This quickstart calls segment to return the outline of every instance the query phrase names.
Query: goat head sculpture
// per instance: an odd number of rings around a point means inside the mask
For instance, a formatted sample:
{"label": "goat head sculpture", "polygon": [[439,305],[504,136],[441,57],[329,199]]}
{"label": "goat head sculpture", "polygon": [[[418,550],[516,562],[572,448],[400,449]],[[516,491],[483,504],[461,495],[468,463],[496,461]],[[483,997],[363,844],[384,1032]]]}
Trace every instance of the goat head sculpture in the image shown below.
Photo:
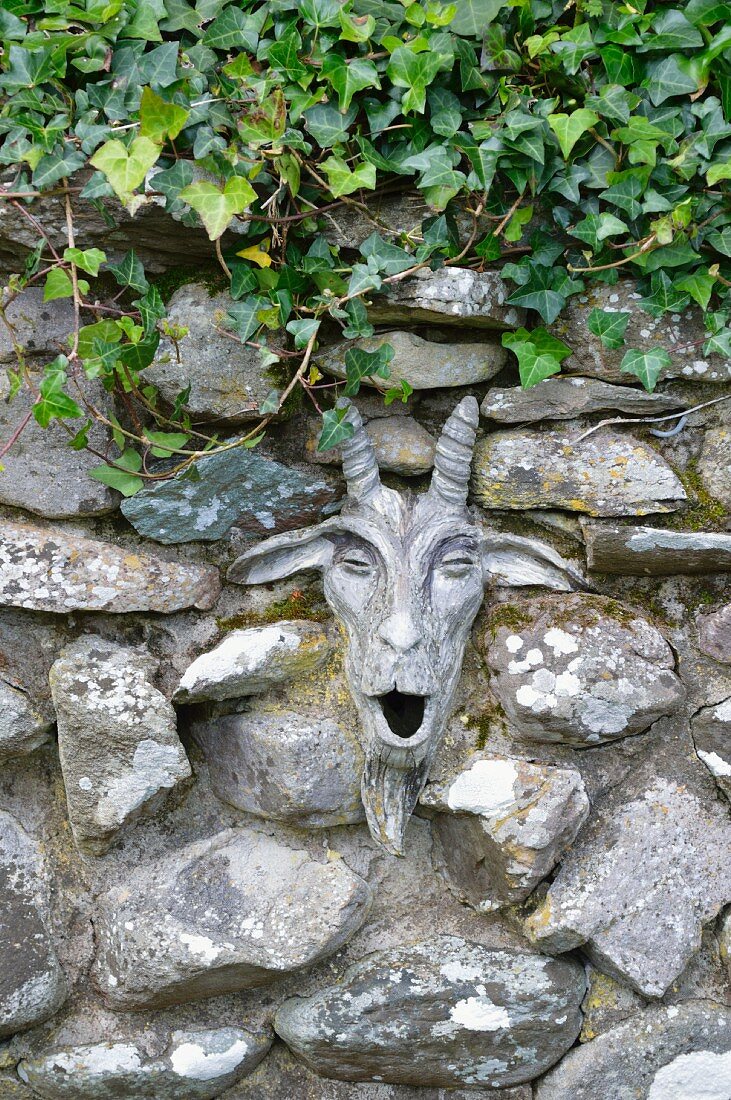
{"label": "goat head sculpture", "polygon": [[266,583],[309,568],[323,571],[325,599],[344,626],[348,640],[346,674],[365,737],[366,762],[362,782],[362,797],[371,834],[390,853],[402,855],[404,831],[424,784],[453,705],[467,639],[488,584],[541,585],[564,591],[582,586],[582,579],[556,552],[530,539],[483,529],[467,507],[468,482],[478,419],[477,400],[466,396],[451,414],[438,441],[431,485],[426,494],[403,494],[382,486],[372,444],[354,406],[346,414],[355,432],[342,448],[347,497],[340,513],[311,528],[273,536],[242,555],[232,566],[228,578],[239,583]]}

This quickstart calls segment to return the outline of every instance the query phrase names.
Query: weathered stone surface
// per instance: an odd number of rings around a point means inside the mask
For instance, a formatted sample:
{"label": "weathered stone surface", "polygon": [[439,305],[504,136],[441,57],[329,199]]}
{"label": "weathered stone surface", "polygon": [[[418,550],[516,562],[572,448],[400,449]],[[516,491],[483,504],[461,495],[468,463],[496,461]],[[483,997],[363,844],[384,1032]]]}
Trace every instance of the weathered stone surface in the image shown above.
{"label": "weathered stone surface", "polygon": [[685,699],[684,687],[673,671],[675,662],[672,650],[659,632],[646,620],[615,601],[603,597],[572,594],[561,598],[543,597],[497,608],[486,633],[486,658],[493,675],[491,685],[517,733],[528,740],[566,743],[583,748],[642,732],[661,717],[677,710]]}
{"label": "weathered stone surface", "polygon": [[[68,444],[76,428],[69,434],[57,421],[42,429],[32,417],[24,428],[18,440],[3,459],[0,474],[0,503],[16,507],[49,518],[67,518],[105,514],[116,510],[121,495],[90,477],[89,472],[100,464],[100,459],[88,450],[74,450]],[[23,387],[10,402],[0,400],[0,440],[7,442],[30,410],[35,399],[28,388]],[[111,436],[107,428],[95,421],[88,430],[89,445],[103,454],[106,450]],[[99,408],[109,404],[100,382],[84,382],[85,396]],[[36,389],[40,381],[40,374],[32,374],[31,378]],[[60,301],[51,301],[47,306],[59,305]]]}
{"label": "weathered stone surface", "polygon": [[0,1097],[4,1100],[32,1100],[33,1094],[30,1090],[17,1076],[13,1071],[4,1072],[0,1070]]}
{"label": "weathered stone surface", "polygon": [[53,724],[46,714],[32,703],[28,692],[19,686],[0,678],[0,760],[31,753],[48,739]]}
{"label": "weathered stone surface", "polygon": [[185,703],[207,700],[221,700],[259,693],[299,675],[312,671],[326,660],[330,651],[329,642],[321,627],[309,621],[283,621],[272,625],[231,631],[217,647],[197,658],[186,670],[174,695],[174,702]]}
{"label": "weathered stone surface", "polygon": [[[685,309],[680,313],[668,313],[657,319],[642,310],[635,280],[625,280],[613,286],[597,284],[591,287],[591,297],[580,295],[570,298],[551,330],[572,348],[573,354],[562,363],[562,372],[593,376],[612,382],[629,383],[637,380],[621,372],[620,367],[626,348],[648,350],[659,346],[670,353],[672,365],[660,375],[661,379],[678,377],[689,381],[720,382],[731,380],[731,362],[715,354],[707,356],[702,354],[705,329],[701,310],[696,305]],[[626,329],[624,345],[616,350],[603,347],[599,337],[589,331],[587,317],[592,308],[629,312],[631,316]]]}
{"label": "weathered stone surface", "polygon": [[196,843],[132,873],[124,884],[101,898],[101,911],[96,928],[100,947],[97,982],[111,1004],[121,1007],[159,1007],[259,986],[334,953],[353,935],[365,918],[370,900],[370,888],[339,859],[324,863],[315,862],[305,851],[293,849],[257,832],[231,829]]}
{"label": "weathered stone surface", "polygon": [[0,810],[0,976],[0,1038],[25,1030],[53,1015],[62,1005],[67,995],[66,982],[45,923],[44,904],[39,874],[42,863],[41,855],[35,844],[11,815]]}
{"label": "weathered stone surface", "polygon": [[710,771],[721,791],[731,800],[731,696],[721,703],[703,708],[692,718],[691,728],[697,755]]}
{"label": "weathered stone surface", "polygon": [[650,1007],[592,1041],[571,1051],[536,1087],[536,1100],[616,1100],[725,1100],[731,1093],[731,1013],[727,1007],[708,1001],[697,1001],[674,1006]]}
{"label": "weathered stone surface", "polygon": [[643,526],[619,526],[587,524],[584,528],[588,568],[597,572],[637,576],[710,573],[731,571],[731,533],[675,531]]}
{"label": "weathered stone surface", "polygon": [[300,827],[317,828],[351,824],[364,820],[364,810],[359,796],[364,754],[353,732],[329,717],[313,718],[278,708],[271,711],[258,709],[196,724],[193,734],[207,757],[213,791],[222,800],[238,808],[262,817],[286,822]]}
{"label": "weathered stone surface", "polygon": [[205,285],[190,283],[177,290],[170,299],[167,315],[169,324],[188,328],[188,334],[176,345],[163,335],[154,361],[143,373],[144,380],[156,386],[165,401],[172,405],[180,393],[190,384],[190,395],[184,407],[194,420],[218,420],[234,424],[260,419],[259,407],[275,385],[262,367],[257,349],[246,347],[219,330],[232,303],[229,291],[213,295]]}
{"label": "weathered stone surface", "polygon": [[726,424],[706,430],[702,450],[698,460],[697,471],[706,489],[715,500],[731,511],[731,418]]}
{"label": "weathered stone surface", "polygon": [[731,980],[731,909],[727,909],[721,920],[718,932],[718,938],[720,955]]}
{"label": "weathered stone surface", "polygon": [[171,612],[192,606],[207,610],[215,603],[220,591],[218,572],[214,567],[182,564],[127,550],[114,544],[47,527],[0,520],[0,604],[65,614],[75,610],[115,612],[150,611]]}
{"label": "weathered stone surface", "polygon": [[648,446],[629,436],[604,429],[575,445],[576,431],[560,432],[518,429],[490,434],[477,443],[472,468],[472,495],[478,503],[487,508],[521,509],[558,507],[595,516],[622,516],[674,511],[687,496],[680,480],[661,456]]}
{"label": "weathered stone surface", "polygon": [[511,293],[497,270],[476,272],[466,268],[444,267],[437,271],[422,269],[410,277],[390,286],[387,294],[375,296],[369,310],[369,317],[376,323],[404,323],[417,324],[432,323],[462,325],[491,329],[518,328],[525,320],[525,311],[520,307],[508,305],[507,300]]}
{"label": "weathered stone surface", "polygon": [[419,800],[423,806],[438,811],[432,823],[436,865],[444,870],[449,886],[458,897],[480,911],[487,912],[525,899],[540,881],[546,877],[575,838],[589,813],[589,802],[579,771],[533,764],[525,760],[477,754],[470,757],[461,771],[447,780],[429,784]]}
{"label": "weathered stone surface", "polygon": [[[6,308],[7,319],[16,330],[19,342],[24,349],[25,357],[31,360],[41,356],[54,357],[64,351],[68,352],[68,335],[74,330],[74,311],[71,299],[58,299],[44,303],[42,287],[28,287],[21,293]],[[17,367],[16,355],[8,328],[3,324],[0,333],[0,363]],[[0,213],[0,226],[4,218]]]}
{"label": "weathered stone surface", "polygon": [[[373,419],[366,424],[366,432],[372,443],[380,470],[399,474],[403,476],[417,476],[427,472],[434,466],[435,440],[419,423],[410,416],[397,415]],[[307,457],[309,461],[325,465],[342,465],[342,451],[340,447],[321,452],[316,451],[317,441],[322,424],[320,420],[311,420],[306,445]]]}
{"label": "weathered stone surface", "polygon": [[731,663],[731,602],[717,611],[699,616],[697,621],[699,645],[701,652],[722,663]]}
{"label": "weathered stone surface", "polygon": [[647,1002],[635,991],[587,963],[586,971],[588,986],[582,1005],[583,1024],[579,1039],[583,1043],[589,1042],[644,1008]]}
{"label": "weathered stone surface", "polygon": [[242,447],[198,460],[196,467],[201,478],[194,481],[179,475],[153,484],[123,501],[121,511],[140,534],[165,544],[219,540],[235,522],[261,535],[270,534],[316,522],[321,517],[323,505],[332,501],[335,495],[333,489],[320,479],[275,462]]}
{"label": "weathered stone surface", "polygon": [[292,1050],[317,1072],[347,1080],[456,1087],[462,1085],[507,1086],[533,1079],[554,1063],[576,1038],[580,1025],[579,1005],[586,985],[582,967],[571,961],[485,948],[457,937],[445,936],[420,944],[371,955],[349,969],[340,983],[311,997],[288,1000],[277,1013],[274,1028]]}
{"label": "weathered stone surface", "polygon": [[31,1086],[35,1094],[45,1100],[212,1100],[254,1070],[268,1051],[272,1038],[237,1028],[227,1027],[196,1031],[180,1031],[173,1033],[168,1051],[156,1057],[149,1057],[143,1042],[107,1042],[84,1046],[59,1048],[50,1053],[25,1060],[18,1067],[19,1076]]}
{"label": "weathered stone surface", "polygon": [[521,423],[569,419],[594,413],[615,411],[640,416],[654,416],[682,406],[682,400],[669,395],[651,394],[624,386],[618,386],[587,378],[556,377],[546,379],[537,385],[526,389],[515,387],[494,388],[489,390],[480,407],[482,417],[502,423]]}
{"label": "weathered stone surface", "polygon": [[155,665],[148,657],[93,635],[83,636],[65,650],[51,668],[50,681],[58,722],[59,752],[66,793],[69,818],[76,843],[85,852],[102,856],[125,825],[155,813],[173,788],[191,775],[190,765],[177,734],[174,708],[149,681]]}
{"label": "weathered stone surface", "polygon": [[469,385],[492,378],[507,362],[507,352],[497,340],[474,343],[438,343],[424,339],[411,332],[392,331],[352,341],[345,341],[322,348],[314,357],[315,364],[325,372],[341,378],[346,377],[345,354],[349,349],[356,348],[372,352],[387,342],[394,350],[394,357],[390,364],[390,377],[386,379],[364,379],[366,384],[375,386],[385,391],[404,379],[415,391]]}
{"label": "weathered stone surface", "polygon": [[614,789],[594,812],[582,836],[582,842],[566,856],[544,902],[526,922],[526,933],[543,951],[562,952],[581,946],[598,968],[632,986],[645,997],[661,997],[700,946],[702,925],[714,919],[725,902],[731,899],[731,826],[721,802],[703,801],[684,782],[640,773],[629,792],[625,783]]}

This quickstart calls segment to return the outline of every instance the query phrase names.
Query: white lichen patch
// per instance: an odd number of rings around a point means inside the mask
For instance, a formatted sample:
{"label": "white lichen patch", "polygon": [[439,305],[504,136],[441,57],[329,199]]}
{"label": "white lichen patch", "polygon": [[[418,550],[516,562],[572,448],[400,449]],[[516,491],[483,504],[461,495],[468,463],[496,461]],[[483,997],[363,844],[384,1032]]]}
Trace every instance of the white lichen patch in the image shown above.
{"label": "white lichen patch", "polygon": [[191,953],[207,963],[215,961],[221,953],[221,948],[214,943],[210,938],[206,936],[187,933],[184,932],[180,934],[180,940],[188,949]]}
{"label": "white lichen patch", "polygon": [[518,774],[515,764],[509,760],[477,760],[469,770],[461,773],[450,787],[447,798],[449,808],[456,811],[464,811],[479,814],[492,814],[511,805],[515,800],[514,787]]}
{"label": "white lichen patch", "polygon": [[697,752],[698,757],[705,763],[714,776],[721,777],[727,777],[731,776],[731,762],[725,760],[715,752],[710,752],[698,749]]}
{"label": "white lichen patch", "polygon": [[183,1043],[171,1053],[170,1060],[173,1071],[179,1076],[198,1081],[207,1081],[226,1076],[234,1072],[246,1056],[249,1048],[245,1039],[237,1039],[224,1051],[206,1050],[198,1043],[192,1042]]}
{"label": "white lichen patch", "polygon": [[456,1003],[450,1010],[450,1018],[462,1027],[472,1031],[495,1031],[511,1027],[511,1019],[508,1011],[503,1006],[495,1005],[486,995],[469,997]]}
{"label": "white lichen patch", "polygon": [[646,1100],[728,1100],[731,1095],[731,1051],[721,1054],[708,1051],[701,1050],[679,1056],[664,1066],[655,1074]]}

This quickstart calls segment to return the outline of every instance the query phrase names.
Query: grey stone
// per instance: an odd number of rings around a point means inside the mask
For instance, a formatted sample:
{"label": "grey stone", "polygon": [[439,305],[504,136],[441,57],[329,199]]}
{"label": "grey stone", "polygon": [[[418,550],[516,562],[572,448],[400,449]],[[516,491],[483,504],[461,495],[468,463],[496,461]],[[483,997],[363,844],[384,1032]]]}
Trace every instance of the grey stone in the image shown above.
{"label": "grey stone", "polygon": [[628,984],[645,997],[661,997],[700,947],[702,925],[713,920],[731,895],[731,829],[726,812],[717,800],[704,801],[681,779],[667,779],[644,769],[637,774],[628,791],[627,784],[618,785],[596,809],[579,845],[566,856],[546,898],[525,924],[527,934],[543,950],[560,953],[581,946],[598,968]]}
{"label": "grey stone", "polygon": [[476,753],[467,760],[461,770],[446,780],[429,784],[419,800],[423,806],[438,811],[432,822],[436,866],[442,868],[453,893],[478,911],[486,912],[524,900],[541,880],[547,876],[576,837],[589,813],[589,802],[579,771],[531,763],[525,760]]}
{"label": "grey stone", "polygon": [[536,1100],[616,1100],[726,1100],[731,1094],[731,1015],[728,1008],[710,1001],[697,1001],[674,1006],[649,1007],[591,1042],[572,1050],[536,1087]]}
{"label": "grey stone", "polygon": [[64,781],[69,818],[76,843],[82,851],[98,856],[106,852],[124,826],[141,818],[152,816],[175,786],[191,776],[190,765],[177,734],[175,712],[165,697],[149,682],[155,666],[150,659],[133,650],[88,634],[66,648],[51,669],[50,681],[58,722],[59,754]]}
{"label": "grey stone", "polygon": [[33,1094],[29,1088],[21,1081],[13,1071],[4,1072],[0,1070],[0,1097],[4,1100],[33,1100]]}
{"label": "grey stone", "polygon": [[702,708],[692,717],[691,728],[697,755],[713,776],[719,788],[731,802],[731,696],[720,703]]}
{"label": "grey stone", "polygon": [[339,859],[319,864],[304,851],[294,849],[256,831],[228,830],[196,843],[130,873],[123,885],[104,894],[95,927],[99,944],[97,980],[109,1003],[120,1008],[162,1007],[258,986],[333,954],[354,934],[366,916],[371,897],[368,885]]}
{"label": "grey stone", "polygon": [[661,717],[675,712],[685,701],[685,689],[674,672],[674,654],[662,635],[646,620],[615,601],[604,597],[572,594],[557,600],[549,596],[510,604],[508,613],[498,607],[486,633],[486,658],[493,676],[490,684],[517,733],[528,740],[554,742],[587,747],[642,732]]}
{"label": "grey stone", "polygon": [[[406,476],[417,476],[428,472],[434,464],[435,440],[416,420],[408,416],[397,416],[373,418],[366,425],[365,430],[373,445],[379,468],[382,472],[390,472]],[[306,448],[308,460],[319,464],[342,465],[342,448],[338,447],[319,453],[316,448],[322,421],[311,420],[309,426]]]}
{"label": "grey stone", "polygon": [[731,602],[714,612],[700,616],[697,621],[699,642],[701,652],[721,663],[731,664]]}
{"label": "grey stone", "polygon": [[140,534],[166,544],[221,539],[234,523],[262,535],[309,524],[321,518],[323,506],[331,502],[336,494],[328,484],[309,473],[302,473],[242,447],[203,458],[195,464],[200,478],[194,481],[181,475],[155,483],[123,501],[121,511]]}
{"label": "grey stone", "polygon": [[731,909],[728,909],[723,916],[720,923],[718,934],[719,950],[721,958],[728,973],[729,979],[731,979]]}
{"label": "grey stone", "polygon": [[31,702],[28,691],[0,677],[0,761],[12,757],[21,756],[31,753],[48,739],[53,724],[42,710]]}
{"label": "grey stone", "polygon": [[389,379],[364,379],[365,384],[375,386],[385,391],[404,380],[416,391],[471,385],[491,378],[500,371],[507,361],[507,352],[497,340],[477,343],[438,343],[424,339],[411,332],[392,331],[323,347],[313,358],[319,368],[329,374],[342,378],[346,376],[345,356],[348,350],[356,348],[372,352],[384,344],[390,344],[395,353],[390,365]]}
{"label": "grey stone", "polygon": [[644,1008],[646,1004],[645,1000],[635,991],[587,963],[586,970],[588,986],[582,1006],[583,1022],[579,1041],[586,1044]]}
{"label": "grey stone", "polygon": [[277,707],[270,710],[260,707],[251,711],[195,724],[194,731],[196,740],[206,754],[213,791],[220,799],[244,811],[304,828],[322,828],[361,822],[365,816],[360,797],[360,781],[363,768],[363,754],[354,732],[326,716],[313,718]]}
{"label": "grey stone", "polygon": [[488,948],[446,935],[430,941],[371,955],[348,969],[340,983],[309,997],[286,1001],[275,1017],[275,1029],[293,1051],[318,1073],[351,1081],[376,1080],[391,1083],[450,1088],[467,1085],[501,1087],[530,1081],[559,1059],[574,1041],[580,1028],[580,1002],[586,986],[583,970],[576,962]]}
{"label": "grey stone", "polygon": [[584,528],[588,569],[603,573],[642,576],[731,572],[731,533],[715,532],[697,532],[662,529],[645,526],[619,526],[586,524]]}
{"label": "grey stone", "polygon": [[218,571],[214,567],[170,562],[107,542],[48,527],[0,520],[0,605],[66,614],[75,610],[122,613],[148,610],[168,613],[192,606],[207,610],[215,603],[220,591]]}
{"label": "grey stone", "polygon": [[674,511],[687,495],[678,477],[664,459],[649,446],[630,436],[603,429],[578,444],[573,443],[578,432],[517,430],[495,432],[478,441],[473,462],[472,493],[475,500],[485,508],[518,509],[557,507],[594,516],[631,516]]}
{"label": "grey stone", "polygon": [[698,460],[697,471],[708,493],[727,510],[731,510],[731,421],[723,425],[706,429],[702,450]]}
{"label": "grey stone", "polygon": [[519,307],[506,304],[511,291],[496,270],[477,272],[467,268],[444,267],[436,271],[422,269],[411,276],[389,286],[387,294],[376,295],[369,309],[369,318],[376,323],[404,323],[415,324],[434,323],[458,325],[500,330],[519,327],[525,319],[525,311]]}
{"label": "grey stone", "polygon": [[195,1031],[183,1030],[173,1033],[168,1050],[155,1057],[148,1056],[144,1041],[106,1042],[83,1046],[61,1047],[21,1062],[17,1072],[43,1100],[212,1100],[254,1070],[270,1048],[272,1038],[238,1028],[226,1027]]}
{"label": "grey stone", "polygon": [[593,379],[577,377],[556,377],[546,379],[537,385],[526,389],[515,387],[494,388],[489,390],[480,407],[481,416],[502,423],[520,423],[569,419],[594,413],[615,411],[640,416],[654,416],[682,406],[682,399],[662,394],[651,394],[624,386],[613,385]]}
{"label": "grey stone", "polygon": [[[680,313],[668,313],[657,319],[642,310],[635,280],[625,280],[615,285],[593,285],[590,298],[580,294],[569,299],[550,331],[571,346],[573,354],[562,363],[562,372],[594,376],[611,382],[638,383],[635,378],[621,372],[620,366],[627,347],[642,350],[661,347],[670,353],[672,364],[660,375],[661,380],[673,378],[702,382],[723,382],[731,379],[731,362],[716,354],[706,356],[702,352],[702,344],[706,335],[702,311],[696,306],[687,307]],[[586,321],[592,308],[630,312],[631,316],[626,329],[624,345],[616,350],[603,347],[599,337],[590,332]]]}
{"label": "grey stone", "polygon": [[67,996],[66,981],[47,928],[45,910],[47,903],[39,876],[42,865],[41,854],[36,845],[10,814],[0,811],[0,963],[0,1038],[28,1029],[51,1016],[61,1007]]}
{"label": "grey stone", "polygon": [[[73,332],[75,323],[73,306],[70,299],[59,299],[44,303],[42,287],[27,287],[6,308],[7,321],[16,329],[18,341],[23,348],[26,359],[33,359],[43,356],[53,357],[69,350],[68,335]],[[0,364],[7,364],[17,369],[17,359],[10,333],[6,325],[2,325],[0,332]],[[0,214],[0,225],[3,220]]]}
{"label": "grey stone", "polygon": [[173,697],[175,702],[186,703],[208,700],[221,700],[259,693],[320,666],[328,657],[330,650],[329,642],[321,627],[311,622],[283,620],[275,624],[232,631],[212,650],[198,657],[186,670]]}
{"label": "grey stone", "polygon": [[[100,465],[100,459],[88,450],[74,450],[68,444],[80,422],[69,421],[70,434],[57,422],[42,429],[32,417],[24,428],[18,440],[3,458],[0,474],[0,503],[16,507],[49,518],[71,518],[77,516],[100,515],[115,511],[121,495],[90,477],[90,470]],[[20,425],[35,400],[29,389],[23,387],[11,402],[0,401],[0,439],[6,442]],[[107,427],[94,420],[88,431],[89,444],[98,452],[105,453],[111,437]],[[110,405],[101,384],[85,382],[83,387],[85,395],[97,408]],[[31,373],[31,378],[36,388],[40,381],[40,375]],[[48,305],[60,304],[54,301]]]}
{"label": "grey stone", "polygon": [[261,415],[258,409],[275,385],[262,366],[258,350],[247,347],[221,332],[227,311],[234,305],[228,291],[213,295],[205,285],[190,283],[177,290],[170,299],[167,314],[169,325],[185,326],[189,333],[175,346],[170,338],[163,336],[154,361],[143,373],[145,381],[156,386],[164,400],[170,405],[190,384],[190,394],[184,408],[194,420],[212,420],[235,424],[258,420]]}

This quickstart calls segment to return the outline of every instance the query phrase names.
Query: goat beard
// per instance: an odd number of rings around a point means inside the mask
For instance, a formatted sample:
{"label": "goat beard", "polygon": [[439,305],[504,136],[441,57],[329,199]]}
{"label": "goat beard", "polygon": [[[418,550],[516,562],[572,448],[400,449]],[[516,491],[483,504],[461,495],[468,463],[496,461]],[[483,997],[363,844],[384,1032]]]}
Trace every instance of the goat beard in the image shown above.
{"label": "goat beard", "polygon": [[394,758],[402,757],[402,753],[382,743],[370,745],[366,753],[366,761],[361,784],[361,795],[370,832],[377,844],[393,855],[402,856],[405,831],[410,817],[426,782],[432,761],[433,752],[418,760],[396,764]]}

